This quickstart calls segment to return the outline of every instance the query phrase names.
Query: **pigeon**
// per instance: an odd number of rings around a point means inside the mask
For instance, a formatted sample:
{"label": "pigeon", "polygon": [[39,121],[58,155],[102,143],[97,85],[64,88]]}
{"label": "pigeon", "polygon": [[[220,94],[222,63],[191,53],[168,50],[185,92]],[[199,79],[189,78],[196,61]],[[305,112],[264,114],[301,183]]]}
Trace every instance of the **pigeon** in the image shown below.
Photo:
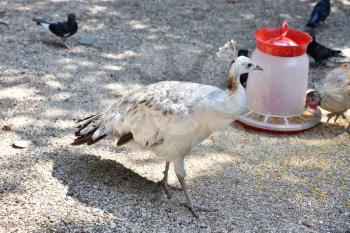
{"label": "pigeon", "polygon": [[321,0],[314,7],[309,20],[305,27],[309,27],[314,28],[321,22],[324,22],[329,15],[331,10],[330,0]]}
{"label": "pigeon", "polygon": [[77,25],[75,14],[68,14],[67,19],[68,17],[67,21],[63,22],[58,22],[52,23],[47,21],[34,18],[33,17],[33,21],[37,23],[37,25],[41,26],[57,36],[63,39],[63,43],[68,47],[70,47],[66,44],[65,43],[65,39],[73,35],[77,32],[78,28],[78,23]]}
{"label": "pigeon", "polygon": [[[175,173],[185,194],[186,204],[196,218],[198,217],[197,210],[205,210],[194,205],[185,180],[186,173],[184,165],[185,156],[212,133],[229,125],[243,113],[245,108],[245,92],[238,80],[240,74],[263,69],[249,58],[241,56],[235,57],[235,61],[231,64],[227,79],[230,84],[226,90],[222,90],[217,87],[190,82],[172,81],[163,81],[149,85],[117,98],[114,104],[100,113],[78,121],[76,125],[77,129],[75,133],[76,138],[71,145],[93,144],[107,137],[111,137],[117,139],[117,146],[136,146],[142,150],[152,151],[166,161],[164,175],[159,184],[165,188],[167,184],[169,165],[173,163]],[[226,44],[219,51],[218,55],[223,57],[231,53],[222,50],[227,48]]]}
{"label": "pigeon", "polygon": [[340,50],[335,50],[328,48],[323,45],[318,43],[316,40],[316,36],[314,35],[312,35],[313,40],[308,46],[307,50],[307,54],[312,57],[315,61],[316,63],[320,63],[323,61],[327,60],[328,58],[335,57],[344,57],[344,56]]}

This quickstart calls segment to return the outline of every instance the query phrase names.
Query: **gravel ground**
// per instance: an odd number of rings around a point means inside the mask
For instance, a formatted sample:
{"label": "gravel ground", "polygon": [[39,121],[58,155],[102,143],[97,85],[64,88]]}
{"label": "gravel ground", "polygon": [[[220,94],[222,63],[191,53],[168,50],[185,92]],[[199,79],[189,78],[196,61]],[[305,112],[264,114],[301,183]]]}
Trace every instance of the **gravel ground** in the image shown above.
{"label": "gravel ground", "polygon": [[[156,182],[161,180],[164,162],[151,154],[117,147],[114,142],[105,140],[91,147],[70,147],[75,119],[100,111],[115,100],[119,95],[143,85],[162,80],[185,80],[225,87],[227,65],[217,63],[213,57],[217,48],[230,38],[235,38],[240,47],[254,48],[253,32],[257,27],[278,25],[286,18],[292,28],[302,29],[315,1],[257,0],[239,0],[233,5],[224,0],[193,0],[189,1],[153,0],[132,1],[122,0],[39,1],[31,0],[1,0],[0,5],[0,21],[9,25],[0,24],[0,125],[11,125],[11,131],[0,130],[0,232],[344,232],[350,232],[350,205],[349,186],[350,144],[348,135],[333,137],[347,123],[343,119],[336,124],[323,124],[307,133],[291,136],[279,136],[250,132],[238,127],[230,127],[224,131],[216,133],[196,148],[186,160],[187,178],[192,195],[198,204],[219,210],[218,212],[200,213],[200,219],[193,218],[189,211],[180,205],[184,198],[182,192],[173,190],[173,198],[169,199],[161,192],[156,191]],[[321,26],[318,38],[324,44],[341,49],[350,57],[350,29],[346,16],[350,16],[350,0],[333,0],[333,11],[326,24]],[[70,40],[74,47],[71,51],[54,46],[55,38],[44,32],[31,21],[33,16],[62,20],[71,10],[77,14],[81,30]],[[312,66],[310,74],[310,86],[316,85],[332,67],[322,69]],[[98,41],[88,48],[78,44],[80,36],[94,36]],[[31,140],[33,144],[25,149],[12,148],[12,143],[18,139]],[[170,184],[179,186],[171,169]]]}

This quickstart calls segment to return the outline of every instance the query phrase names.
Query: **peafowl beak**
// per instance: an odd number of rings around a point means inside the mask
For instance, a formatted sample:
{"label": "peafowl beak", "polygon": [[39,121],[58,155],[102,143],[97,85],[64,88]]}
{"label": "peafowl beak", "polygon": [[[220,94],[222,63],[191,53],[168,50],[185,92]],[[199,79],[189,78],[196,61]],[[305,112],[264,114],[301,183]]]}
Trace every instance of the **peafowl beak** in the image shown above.
{"label": "peafowl beak", "polygon": [[263,70],[263,68],[258,65],[257,64],[254,70],[264,71]]}

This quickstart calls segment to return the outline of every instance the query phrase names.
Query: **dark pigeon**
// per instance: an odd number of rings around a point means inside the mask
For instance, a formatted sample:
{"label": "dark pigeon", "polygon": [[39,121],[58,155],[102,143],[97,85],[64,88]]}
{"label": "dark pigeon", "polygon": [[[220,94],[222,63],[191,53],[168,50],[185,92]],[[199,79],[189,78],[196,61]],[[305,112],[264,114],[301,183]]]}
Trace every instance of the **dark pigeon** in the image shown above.
{"label": "dark pigeon", "polygon": [[323,61],[327,60],[328,58],[335,57],[344,57],[341,51],[339,50],[335,50],[328,48],[323,45],[318,43],[316,40],[316,36],[312,34],[313,40],[308,46],[307,50],[307,54],[312,57],[315,61],[316,63],[320,63]]}
{"label": "dark pigeon", "polygon": [[64,22],[59,22],[51,23],[44,20],[34,19],[32,20],[34,21],[39,25],[47,29],[55,35],[64,39],[69,37],[73,35],[77,32],[78,28],[78,25],[75,19],[76,18],[74,14],[68,14],[68,20]]}
{"label": "dark pigeon", "polygon": [[312,12],[309,20],[305,27],[309,27],[314,28],[321,22],[324,22],[329,15],[331,10],[330,0],[320,0],[315,6]]}

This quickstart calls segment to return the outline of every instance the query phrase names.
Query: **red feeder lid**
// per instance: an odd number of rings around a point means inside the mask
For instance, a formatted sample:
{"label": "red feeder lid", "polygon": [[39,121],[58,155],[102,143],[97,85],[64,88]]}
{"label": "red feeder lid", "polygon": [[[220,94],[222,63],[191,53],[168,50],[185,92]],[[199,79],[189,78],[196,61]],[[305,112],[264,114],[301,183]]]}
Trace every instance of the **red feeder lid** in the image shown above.
{"label": "red feeder lid", "polygon": [[312,37],[306,33],[301,31],[293,30],[288,28],[288,23],[284,22],[280,28],[263,28],[257,29],[255,33],[255,37],[257,42],[257,48],[263,52],[270,55],[284,57],[289,57],[300,56],[306,53],[307,48],[308,44],[312,42]]}

